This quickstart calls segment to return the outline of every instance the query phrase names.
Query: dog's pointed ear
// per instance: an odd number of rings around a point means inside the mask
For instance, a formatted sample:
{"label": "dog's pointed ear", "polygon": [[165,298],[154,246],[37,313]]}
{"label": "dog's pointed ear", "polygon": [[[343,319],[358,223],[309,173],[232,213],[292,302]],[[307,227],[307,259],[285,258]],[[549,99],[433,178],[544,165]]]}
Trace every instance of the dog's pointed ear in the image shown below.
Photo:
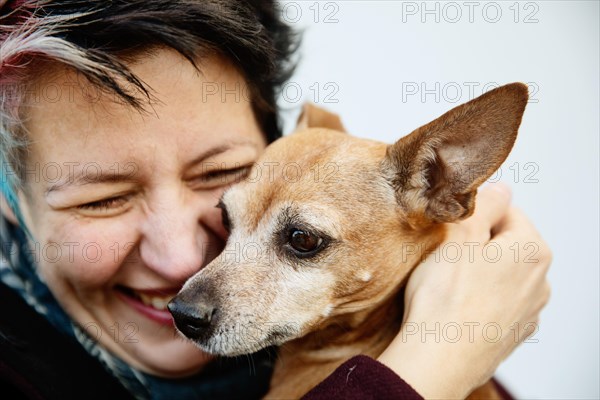
{"label": "dog's pointed ear", "polygon": [[474,210],[474,202],[477,188],[497,170],[506,159],[516,139],[517,133],[528,98],[527,86],[521,83],[513,83],[490,91],[479,97],[455,108],[389,146],[382,165],[383,171],[394,187],[397,200],[408,216],[408,221],[413,227],[426,223],[452,222],[468,217]]}
{"label": "dog's pointed ear", "polygon": [[303,130],[309,128],[326,128],[342,132],[346,132],[339,116],[315,105],[311,103],[305,103],[301,114],[297,122],[296,131]]}

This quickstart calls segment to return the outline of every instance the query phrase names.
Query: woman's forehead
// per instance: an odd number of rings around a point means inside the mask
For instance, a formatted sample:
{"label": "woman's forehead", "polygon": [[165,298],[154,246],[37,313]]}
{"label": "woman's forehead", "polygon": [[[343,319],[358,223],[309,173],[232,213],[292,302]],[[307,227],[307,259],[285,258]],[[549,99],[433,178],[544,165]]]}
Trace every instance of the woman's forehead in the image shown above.
{"label": "woman's forehead", "polygon": [[175,52],[164,49],[132,66],[132,70],[151,90],[151,100],[143,112],[123,103],[115,94],[102,91],[75,72],[66,68],[55,70],[48,74],[29,90],[26,108],[26,126],[33,158],[40,162],[84,162],[96,159],[108,162],[114,159],[125,160],[133,154],[142,160],[167,154],[169,149],[179,151],[178,157],[185,156],[186,151],[192,155],[207,147],[238,142],[249,141],[259,146],[264,146],[260,129],[256,122],[244,79],[236,70],[221,59],[215,57],[202,59],[202,75],[184,58]]}
{"label": "woman's forehead", "polygon": [[131,68],[137,77],[143,81],[149,92],[149,98],[141,111],[124,103],[117,94],[104,90],[86,79],[83,75],[67,67],[55,66],[39,76],[27,90],[23,99],[28,131],[52,126],[55,132],[66,126],[78,124],[95,129],[102,126],[112,128],[118,124],[124,128],[129,122],[150,121],[153,117],[169,121],[174,127],[189,121],[197,122],[197,117],[204,117],[204,125],[214,120],[226,125],[236,123],[237,119],[221,118],[217,112],[240,112],[252,106],[245,79],[232,67],[221,58],[211,57],[203,60],[201,74],[184,58],[174,51],[163,49],[158,53],[137,62]]}

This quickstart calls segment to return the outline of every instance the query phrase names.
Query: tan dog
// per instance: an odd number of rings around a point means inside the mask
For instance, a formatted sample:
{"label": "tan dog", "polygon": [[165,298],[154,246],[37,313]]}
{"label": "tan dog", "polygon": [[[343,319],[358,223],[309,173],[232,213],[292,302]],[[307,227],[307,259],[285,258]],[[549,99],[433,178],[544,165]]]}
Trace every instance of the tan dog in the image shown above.
{"label": "tan dog", "polygon": [[[245,180],[224,193],[220,206],[231,234],[223,253],[188,281],[169,305],[178,329],[207,352],[228,356],[247,354],[272,345],[281,346],[268,397],[298,398],[315,386],[348,358],[360,354],[378,357],[399,331],[404,306],[397,295],[413,268],[444,239],[446,224],[468,217],[473,213],[477,188],[498,169],[512,148],[528,98],[526,85],[515,83],[498,88],[454,109],[391,145],[353,137],[345,133],[337,117],[313,106],[306,110],[300,124],[303,129],[270,145]],[[493,386],[489,384],[475,392],[470,397],[496,398]],[[403,243],[418,243],[424,251],[407,253]]]}

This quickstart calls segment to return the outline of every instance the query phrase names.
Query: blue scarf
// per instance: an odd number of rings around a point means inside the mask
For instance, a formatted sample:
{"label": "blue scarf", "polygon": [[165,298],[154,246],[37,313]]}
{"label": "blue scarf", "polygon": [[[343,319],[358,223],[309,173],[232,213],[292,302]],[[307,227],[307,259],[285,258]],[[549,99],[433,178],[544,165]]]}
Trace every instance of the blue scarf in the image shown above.
{"label": "blue scarf", "polygon": [[71,320],[58,303],[47,286],[38,275],[26,235],[23,231],[0,216],[0,281],[14,290],[32,307],[46,318],[54,327],[67,336],[73,337],[115,377],[137,399],[171,399],[260,398],[267,390],[273,366],[273,362],[268,353],[274,349],[263,350],[247,359],[224,358],[215,360],[200,373],[191,377],[180,379],[167,379],[150,375],[133,368],[97,343],[79,326]]}

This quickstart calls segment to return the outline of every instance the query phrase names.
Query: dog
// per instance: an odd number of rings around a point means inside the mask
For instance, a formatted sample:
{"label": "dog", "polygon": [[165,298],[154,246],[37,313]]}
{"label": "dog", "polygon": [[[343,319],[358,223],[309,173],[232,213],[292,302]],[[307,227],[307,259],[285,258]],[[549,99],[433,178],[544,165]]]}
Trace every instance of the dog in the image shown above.
{"label": "dog", "polygon": [[[359,354],[378,357],[398,333],[402,320],[402,289],[413,269],[444,240],[446,224],[466,218],[473,213],[477,188],[500,167],[513,147],[528,98],[527,85],[514,83],[497,88],[455,108],[390,145],[376,141],[356,138],[346,133],[338,116],[309,105],[301,116],[297,131],[272,143],[253,167],[248,177],[225,192],[218,206],[222,209],[224,226],[231,232],[224,251],[208,265],[189,279],[168,306],[177,328],[206,352],[226,356],[248,354],[272,345],[281,346],[267,398],[299,398],[324,379],[347,359]],[[489,383],[470,394],[470,398],[500,398],[493,385]],[[402,243],[418,243],[423,252],[405,252]]]}

